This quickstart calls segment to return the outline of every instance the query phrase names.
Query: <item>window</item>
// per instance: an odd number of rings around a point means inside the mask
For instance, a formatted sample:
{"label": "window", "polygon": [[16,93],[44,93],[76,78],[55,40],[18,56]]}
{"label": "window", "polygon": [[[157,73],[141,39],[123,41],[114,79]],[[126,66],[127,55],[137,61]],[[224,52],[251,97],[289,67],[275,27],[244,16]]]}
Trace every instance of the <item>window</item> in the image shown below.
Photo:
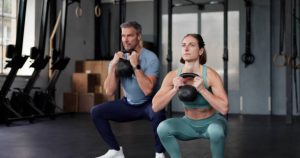
{"label": "window", "polygon": [[[206,46],[205,45],[208,55],[207,64],[211,66],[217,70],[222,78],[224,73],[223,63],[223,59],[222,58],[223,54],[224,32],[223,34],[224,29],[223,25],[224,21],[224,17],[223,12],[202,12],[201,15],[201,35],[203,36]],[[237,91],[239,90],[239,75],[239,11],[228,11],[228,51],[229,55],[228,70],[228,78],[230,78],[228,81],[228,90],[232,90]]]}
{"label": "window", "polygon": [[17,7],[17,0],[0,0],[0,46],[0,71],[1,74],[8,74],[6,73],[10,71],[4,70],[4,68],[6,64],[6,46],[9,44],[15,44],[16,32],[16,21],[17,11],[16,13]]}
{"label": "window", "polygon": [[[6,57],[6,46],[11,44],[15,45],[16,39],[17,20],[18,8],[18,0],[0,0],[0,74],[5,75],[9,73],[10,72],[10,68],[5,68],[8,59]],[[35,2],[36,1],[32,0],[27,1],[26,15],[24,33],[22,55],[30,55],[30,48],[34,46],[35,30]],[[18,75],[27,76],[27,75],[31,75],[33,71],[33,69],[29,67],[32,62],[31,58],[27,60],[23,67],[18,71]]]}

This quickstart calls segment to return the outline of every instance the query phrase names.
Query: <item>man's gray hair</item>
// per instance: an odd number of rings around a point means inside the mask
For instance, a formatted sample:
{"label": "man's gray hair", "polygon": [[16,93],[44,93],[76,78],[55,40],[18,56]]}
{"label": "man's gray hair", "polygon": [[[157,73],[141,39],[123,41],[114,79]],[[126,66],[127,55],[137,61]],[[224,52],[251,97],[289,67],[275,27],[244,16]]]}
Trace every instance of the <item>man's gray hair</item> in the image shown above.
{"label": "man's gray hair", "polygon": [[127,21],[129,22],[125,22],[120,25],[121,30],[123,28],[127,28],[132,27],[140,34],[142,34],[142,28],[140,24],[135,21]]}

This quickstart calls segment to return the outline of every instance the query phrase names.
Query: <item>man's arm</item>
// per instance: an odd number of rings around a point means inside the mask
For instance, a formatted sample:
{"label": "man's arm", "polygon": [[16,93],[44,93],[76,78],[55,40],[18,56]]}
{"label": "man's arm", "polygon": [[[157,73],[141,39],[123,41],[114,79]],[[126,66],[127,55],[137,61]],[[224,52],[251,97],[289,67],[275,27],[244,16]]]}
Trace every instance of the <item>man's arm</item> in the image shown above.
{"label": "man's arm", "polygon": [[119,80],[116,76],[115,69],[116,69],[116,65],[118,62],[120,57],[121,58],[123,56],[123,52],[119,52],[115,53],[114,57],[111,62],[110,65],[108,72],[108,74],[104,82],[104,86],[105,92],[108,96],[112,96],[116,90],[119,82]]}
{"label": "man's arm", "polygon": [[[153,75],[146,75],[145,72],[144,73],[142,69],[137,69],[137,65],[139,65],[139,56],[136,52],[134,50],[130,56],[130,62],[134,69],[134,73],[135,75],[139,86],[145,95],[147,96],[152,93],[155,86],[157,82],[157,76]],[[158,60],[157,62],[153,60],[153,63],[148,65],[148,66],[152,66],[154,72],[155,71],[159,71],[159,64]]]}
{"label": "man's arm", "polygon": [[108,96],[110,96],[114,95],[115,90],[117,89],[118,81],[118,80],[115,74],[115,67],[116,67],[115,65],[111,65],[110,70],[109,68],[108,74],[104,82],[104,86],[105,92]]}
{"label": "man's arm", "polygon": [[139,69],[135,69],[134,72],[139,86],[143,92],[146,96],[152,93],[153,90],[155,85],[156,85],[157,79],[157,77],[155,76],[149,76],[145,75],[143,71]]}

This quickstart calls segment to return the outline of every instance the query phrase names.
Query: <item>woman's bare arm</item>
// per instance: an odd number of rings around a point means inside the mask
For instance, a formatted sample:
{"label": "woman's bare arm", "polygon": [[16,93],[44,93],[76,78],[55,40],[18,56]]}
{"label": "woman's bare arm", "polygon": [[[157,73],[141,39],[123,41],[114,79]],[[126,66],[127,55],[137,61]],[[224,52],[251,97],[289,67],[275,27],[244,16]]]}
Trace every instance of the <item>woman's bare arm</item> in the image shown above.
{"label": "woman's bare arm", "polygon": [[207,74],[207,79],[208,83],[211,87],[212,88],[212,92],[209,91],[205,88],[198,90],[205,99],[209,102],[211,106],[222,114],[224,115],[228,113],[228,98],[225,90],[223,84],[222,80],[218,73],[214,70],[212,69],[208,69]]}
{"label": "woman's bare arm", "polygon": [[162,85],[161,87],[154,97],[152,101],[152,108],[154,112],[156,112],[166,107],[168,103],[172,100],[173,96],[177,93],[178,89],[175,89],[173,84],[173,80],[175,76],[176,78],[176,71],[172,71],[167,74],[162,83]]}

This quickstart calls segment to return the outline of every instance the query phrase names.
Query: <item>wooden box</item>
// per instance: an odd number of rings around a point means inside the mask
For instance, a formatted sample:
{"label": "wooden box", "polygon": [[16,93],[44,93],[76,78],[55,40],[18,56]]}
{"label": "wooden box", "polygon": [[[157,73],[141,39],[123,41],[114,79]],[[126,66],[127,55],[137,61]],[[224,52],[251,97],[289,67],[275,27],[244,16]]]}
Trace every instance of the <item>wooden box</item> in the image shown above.
{"label": "wooden box", "polygon": [[102,60],[90,60],[86,61],[76,61],[75,66],[75,72],[88,73],[92,73],[101,74],[102,79],[100,83],[102,85],[104,85],[104,81],[108,74],[108,68],[110,61]]}
{"label": "wooden box", "polygon": [[[101,87],[96,87],[96,92],[105,93],[104,86],[103,87],[106,76],[107,78],[108,73],[108,69],[110,61],[106,60],[88,60],[86,61],[76,61],[75,66],[75,72],[80,73],[93,73],[100,74],[101,78],[100,83]],[[104,97],[103,99],[107,101],[114,100],[114,96],[110,97],[105,95],[102,96]]]}
{"label": "wooden box", "polygon": [[83,93],[96,92],[96,90],[100,85],[100,74],[90,73],[89,74],[83,73],[73,73],[72,78],[72,88],[73,92]]}
{"label": "wooden box", "polygon": [[63,98],[63,111],[66,112],[77,112],[78,110],[78,93],[64,93]]}
{"label": "wooden box", "polygon": [[93,106],[98,104],[103,103],[103,95],[99,93],[81,93],[82,94],[79,94],[78,102],[79,100],[78,108],[78,112],[82,112],[87,113],[85,112],[90,112],[90,110]]}

